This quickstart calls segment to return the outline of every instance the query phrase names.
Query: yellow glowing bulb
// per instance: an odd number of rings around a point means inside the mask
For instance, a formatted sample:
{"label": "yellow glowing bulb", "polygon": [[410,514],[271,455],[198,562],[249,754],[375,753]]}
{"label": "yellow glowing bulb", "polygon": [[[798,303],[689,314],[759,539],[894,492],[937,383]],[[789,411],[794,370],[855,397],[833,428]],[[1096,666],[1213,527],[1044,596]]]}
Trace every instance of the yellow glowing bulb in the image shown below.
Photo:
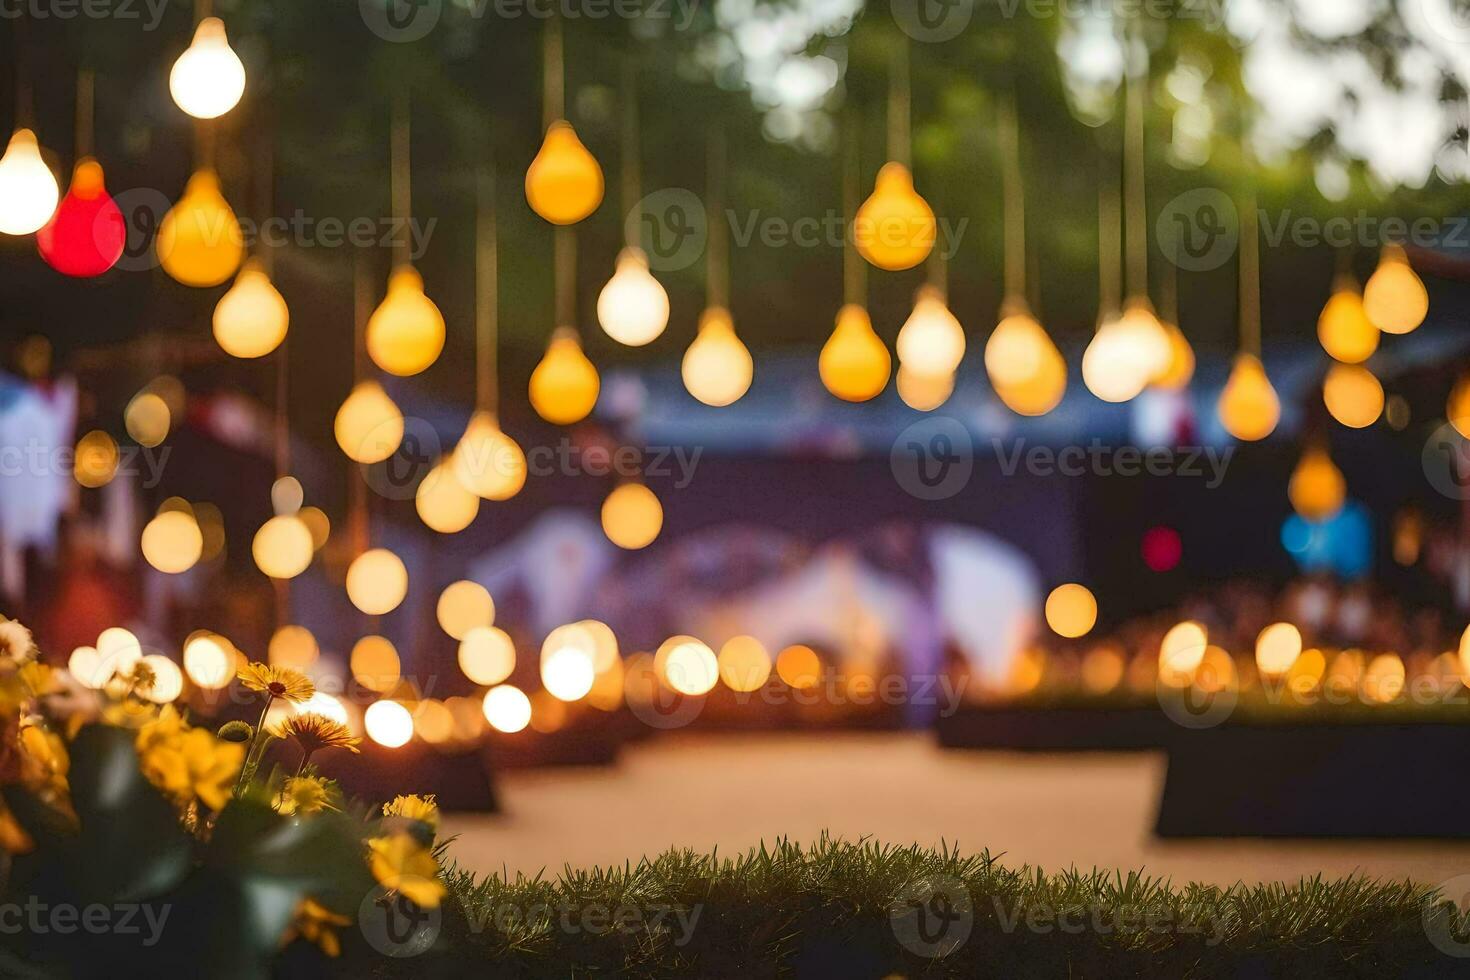
{"label": "yellow glowing bulb", "polygon": [[1065,394],[1067,381],[1066,363],[1060,352],[1053,346],[1044,353],[1040,369],[1031,379],[1015,384],[999,384],[994,386],[997,395],[1008,408],[1020,415],[1031,417],[1040,416],[1049,412],[1059,404]]}
{"label": "yellow glowing bulb", "polygon": [[915,189],[910,171],[900,162],[888,162],[878,172],[873,193],[859,208],[854,218],[853,239],[860,254],[873,265],[883,270],[894,271],[912,268],[927,259],[936,239],[936,224],[934,212]]}
{"label": "yellow glowing bulb", "polygon": [[516,662],[516,654],[512,638],[504,631],[494,626],[483,625],[470,628],[461,639],[457,655],[459,667],[468,679],[478,685],[493,685],[502,682],[513,672]]}
{"label": "yellow glowing bulb", "polygon": [[1368,368],[1357,365],[1335,364],[1327,373],[1323,386],[1324,403],[1332,417],[1342,424],[1352,428],[1363,428],[1375,423],[1383,412],[1385,397],[1382,385]]}
{"label": "yellow glowing bulb", "polygon": [[501,430],[494,413],[480,410],[473,415],[453,454],[452,465],[454,476],[463,487],[483,498],[498,501],[510,499],[523,488],[527,473],[527,463],[523,452],[515,440]]}
{"label": "yellow glowing bulb", "polygon": [[396,267],[390,276],[385,298],[371,316],[366,327],[366,349],[373,362],[389,374],[409,376],[422,372],[437,360],[445,344],[445,322],[439,308],[425,295],[423,279],[412,266],[406,264]]}
{"label": "yellow glowing bulb", "polygon": [[798,644],[783,649],[776,657],[776,671],[781,680],[791,687],[798,689],[808,689],[817,686],[821,678],[821,662],[815,651],[807,646]]}
{"label": "yellow glowing bulb", "polygon": [[1318,318],[1318,335],[1320,343],[1328,355],[1340,362],[1352,364],[1361,363],[1375,352],[1380,343],[1380,330],[1368,317],[1361,292],[1352,277],[1343,275],[1334,284],[1334,290]]}
{"label": "yellow glowing bulb", "polygon": [[257,531],[252,543],[252,554],[256,564],[269,578],[288,579],[301,574],[309,565],[315,550],[310,529],[297,515],[279,515],[270,519]]}
{"label": "yellow glowing bulb", "polygon": [[150,668],[154,682],[141,692],[147,699],[157,704],[167,704],[177,699],[183,692],[183,675],[178,666],[167,657],[160,654],[150,654],[142,658],[142,662]]}
{"label": "yellow glowing bulb", "polygon": [[954,372],[963,358],[967,346],[963,328],[948,308],[942,293],[934,286],[927,284],[918,289],[913,310],[899,332],[896,342],[896,349],[901,365],[919,375],[936,376]]}
{"label": "yellow glowing bulb", "polygon": [[873,329],[867,310],[857,304],[846,304],[839,311],[833,331],[821,350],[819,357],[819,375],[824,385],[834,396],[850,402],[864,402],[878,395],[886,385],[891,372],[891,357],[886,346]]}
{"label": "yellow glowing bulb", "polygon": [[100,430],[91,430],[78,441],[75,451],[73,470],[74,477],[81,486],[95,489],[104,486],[114,478],[119,460],[119,452],[115,439]]}
{"label": "yellow glowing bulb", "polygon": [[575,702],[586,696],[591,689],[595,680],[595,672],[591,656],[586,651],[573,647],[563,647],[554,651],[542,660],[540,670],[542,682],[546,690],[559,700],[566,702]]}
{"label": "yellow glowing bulb", "polygon": [[348,597],[355,607],[369,615],[383,615],[398,607],[406,595],[408,584],[408,574],[405,565],[397,555],[385,548],[375,548],[362,553],[348,567],[345,584]]}
{"label": "yellow glowing bulb", "polygon": [[172,278],[186,285],[203,288],[217,286],[228,280],[240,266],[244,255],[243,235],[234,213],[221,193],[218,177],[212,169],[201,169],[191,177],[180,200],[167,212],[159,226],[155,247],[162,267]]}
{"label": "yellow glowing bulb", "polygon": [[200,21],[190,46],[173,64],[169,80],[170,92],[176,104],[190,116],[203,119],[218,118],[238,104],[245,87],[245,69],[240,59],[229,45],[224,24],[219,18],[209,17]]}
{"label": "yellow glowing bulb", "polygon": [[655,656],[654,667],[657,676],[671,689],[679,693],[692,696],[703,695],[712,689],[719,678],[718,661],[710,647],[694,637],[681,635],[670,638],[661,645]]}
{"label": "yellow glowing bulb", "polygon": [[140,642],[132,632],[122,627],[109,627],[100,633],[96,643],[96,668],[90,686],[100,688],[116,674],[127,674],[143,659],[143,652]]}
{"label": "yellow glowing bulb", "polygon": [[1135,296],[1126,303],[1118,329],[1127,356],[1148,383],[1165,374],[1172,365],[1172,345],[1168,331],[1158,318],[1147,296]]}
{"label": "yellow glowing bulb", "polygon": [[987,374],[993,386],[1018,385],[1028,381],[1041,371],[1048,347],[1053,346],[1043,327],[1021,303],[1013,303],[1002,309],[1002,318],[986,342],[984,353],[984,362]]}
{"label": "yellow glowing bulb", "polygon": [[584,419],[595,406],[600,388],[600,379],[596,368],[584,353],[579,339],[574,329],[563,327],[554,331],[545,354],[531,374],[529,385],[529,396],[532,406],[543,419],[554,424],[569,425]]}
{"label": "yellow glowing bulb", "polygon": [[452,534],[463,530],[471,524],[478,514],[481,498],[463,486],[455,474],[454,467],[441,461],[431,469],[420,483],[415,494],[415,507],[422,521],[431,529],[444,534]]}
{"label": "yellow glowing bulb", "polygon": [[[1446,408],[1447,419],[1462,437],[1470,439],[1470,375],[1466,375],[1459,380],[1451,391]],[[78,465],[80,465],[80,445],[79,447]]]}
{"label": "yellow glowing bulb", "polygon": [[442,629],[454,639],[462,640],[469,631],[476,627],[488,627],[493,624],[495,613],[494,601],[488,590],[477,582],[461,579],[446,587],[441,594],[436,606],[436,617]]}
{"label": "yellow glowing bulb", "polygon": [[319,714],[345,725],[349,723],[349,716],[345,704],[335,696],[319,690],[304,702],[295,703],[293,706],[298,714]]}
{"label": "yellow glowing bulb", "polygon": [[338,410],[334,422],[334,435],[339,446],[348,457],[356,462],[368,464],[379,462],[394,454],[402,440],[404,432],[404,419],[398,407],[378,382],[369,380],[358,383]]}
{"label": "yellow glowing bulb", "polygon": [[267,659],[270,666],[284,667],[301,671],[305,670],[318,660],[320,653],[318,642],[310,630],[304,626],[293,624],[286,624],[277,629],[270,639],[267,646]]}
{"label": "yellow glowing bulb", "polygon": [[1165,635],[1161,643],[1159,662],[1161,676],[1175,686],[1182,686],[1188,682],[1203,661],[1207,644],[1207,632],[1199,622],[1185,621],[1175,625]]}
{"label": "yellow glowing bulb", "polygon": [[369,737],[375,742],[387,748],[397,748],[407,743],[412,737],[414,728],[412,714],[403,704],[392,700],[381,700],[369,705],[364,714],[364,726]]}
{"label": "yellow glowing bulb", "polygon": [[630,246],[623,249],[618,256],[614,274],[602,290],[597,301],[597,316],[602,329],[616,341],[629,346],[643,346],[660,336],[666,328],[670,310],[667,293],[650,271],[646,256],[641,249]]}
{"label": "yellow glowing bulb", "polygon": [[217,690],[228,686],[236,674],[234,658],[224,639],[209,633],[193,636],[186,644],[183,651],[184,668],[190,679],[196,686],[208,690]]}
{"label": "yellow glowing bulb", "polygon": [[350,653],[349,664],[354,680],[363,687],[376,692],[385,692],[397,686],[401,678],[401,663],[396,649],[390,641],[379,635],[369,635],[358,640]]}
{"label": "yellow glowing bulb", "polygon": [[1362,691],[1368,700],[1375,703],[1387,703],[1395,700],[1403,693],[1406,677],[1406,669],[1402,660],[1396,653],[1385,653],[1374,657],[1368,664],[1361,681]]}
{"label": "yellow glowing bulb", "polygon": [[1405,334],[1417,328],[1427,316],[1429,303],[1427,291],[1421,279],[1414,271],[1402,246],[1389,243],[1383,247],[1378,267],[1365,286],[1363,297],[1364,310],[1372,323],[1386,334]]}
{"label": "yellow glowing bulb", "polygon": [[953,392],[955,381],[954,372],[947,372],[936,375],[929,375],[916,372],[901,364],[896,375],[896,388],[901,400],[910,408],[923,412],[933,411],[945,403]]}
{"label": "yellow glowing bulb", "polygon": [[244,264],[230,289],[221,298],[214,311],[212,324],[215,339],[226,353],[239,358],[258,358],[276,349],[285,338],[289,323],[289,312],[285,301],[261,265],[253,259]]}
{"label": "yellow glowing bulb", "polygon": [[513,734],[523,730],[530,723],[532,713],[530,699],[518,688],[511,685],[501,685],[488,690],[482,703],[484,717],[489,724],[498,731],[507,734]]}
{"label": "yellow glowing bulb", "polygon": [[1258,635],[1255,650],[1255,658],[1258,669],[1263,676],[1276,679],[1287,674],[1302,654],[1303,644],[1299,630],[1291,623],[1279,622],[1265,627]]}
{"label": "yellow glowing bulb", "polygon": [[413,713],[416,733],[426,742],[437,745],[446,743],[452,738],[454,722],[450,712],[443,702],[431,698],[418,703]]}
{"label": "yellow glowing bulb", "polygon": [[1125,403],[1140,394],[1151,378],[1136,357],[1136,350],[1122,326],[1121,317],[1110,315],[1104,318],[1084,352],[1082,363],[1082,374],[1085,386],[1100,400],[1111,403]]}
{"label": "yellow glowing bulb", "polygon": [[737,636],[732,638],[721,647],[717,661],[721,680],[733,691],[744,693],[758,690],[767,682],[773,667],[772,660],[766,648],[752,636]]}
{"label": "yellow glowing bulb", "polygon": [[18,236],[32,234],[45,226],[56,210],[60,199],[60,189],[54,174],[42,158],[36,135],[30,129],[17,129],[12,135],[4,155],[0,157],[0,233]]}
{"label": "yellow glowing bulb", "polygon": [[1312,447],[1305,450],[1288,483],[1288,496],[1293,507],[1303,518],[1312,521],[1326,520],[1340,511],[1346,499],[1346,485],[1344,477],[1325,450],[1319,447]]}
{"label": "yellow glowing bulb", "polygon": [[702,313],[696,337],[682,357],[681,372],[685,386],[691,395],[703,403],[715,407],[728,406],[741,398],[748,390],[753,377],[753,358],[736,333],[731,314],[723,307],[709,307]]}
{"label": "yellow glowing bulb", "polygon": [[582,220],[592,214],[603,200],[604,178],[598,162],[581,142],[570,123],[564,120],[557,120],[550,125],[542,146],[528,168],[525,181],[525,191],[528,203],[537,214],[553,224],[570,225]]}
{"label": "yellow glowing bulb", "polygon": [[646,485],[639,483],[624,483],[614,489],[605,500],[601,510],[601,523],[607,538],[619,547],[628,550],[638,550],[651,544],[659,534],[663,521],[663,509],[656,495]]}
{"label": "yellow glowing bulb", "polygon": [[144,527],[141,538],[141,551],[150,565],[161,572],[176,574],[186,571],[197,563],[203,551],[203,536],[193,514],[179,509],[158,514]]}
{"label": "yellow glowing bulb", "polygon": [[1056,587],[1049,595],[1045,604],[1045,617],[1048,624],[1058,635],[1068,638],[1076,638],[1086,635],[1094,627],[1097,616],[1097,604],[1094,595],[1085,586],[1075,583],[1068,583]]}
{"label": "yellow glowing bulb", "polygon": [[1237,356],[1230,375],[1220,397],[1217,407],[1218,418],[1231,435],[1242,441],[1258,441],[1270,435],[1275,429],[1280,417],[1280,402],[1260,360],[1252,354],[1242,353]]}
{"label": "yellow glowing bulb", "polygon": [[172,414],[165,400],[156,393],[145,390],[135,395],[129,402],[124,413],[124,423],[129,435],[142,447],[157,447],[166,439],[172,425]]}
{"label": "yellow glowing bulb", "polygon": [[1153,384],[1160,388],[1168,390],[1179,390],[1187,386],[1193,376],[1196,365],[1196,360],[1193,349],[1181,329],[1175,324],[1165,321],[1164,326],[1170,342],[1170,357],[1168,365],[1164,371],[1153,379]]}

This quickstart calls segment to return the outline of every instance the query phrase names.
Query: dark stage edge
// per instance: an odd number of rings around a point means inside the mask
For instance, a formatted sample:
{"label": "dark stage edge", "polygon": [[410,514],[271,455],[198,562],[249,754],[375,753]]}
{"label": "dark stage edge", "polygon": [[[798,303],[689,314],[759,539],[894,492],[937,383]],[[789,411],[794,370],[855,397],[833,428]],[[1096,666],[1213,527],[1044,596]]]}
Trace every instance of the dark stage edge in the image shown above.
{"label": "dark stage edge", "polygon": [[934,729],[940,746],[955,749],[980,749],[1037,752],[1141,751],[1163,749],[1175,728],[1158,708],[1035,707],[992,707],[966,706],[949,716],[936,719]]}

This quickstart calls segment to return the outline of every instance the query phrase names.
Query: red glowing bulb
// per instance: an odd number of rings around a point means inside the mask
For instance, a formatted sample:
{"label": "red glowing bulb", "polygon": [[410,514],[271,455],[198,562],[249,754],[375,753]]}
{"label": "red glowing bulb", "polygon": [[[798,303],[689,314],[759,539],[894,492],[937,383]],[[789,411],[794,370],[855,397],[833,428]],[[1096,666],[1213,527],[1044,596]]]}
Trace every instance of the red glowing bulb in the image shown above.
{"label": "red glowing bulb", "polygon": [[1182,541],[1179,533],[1172,528],[1165,526],[1154,526],[1145,532],[1141,541],[1141,555],[1146,565],[1154,572],[1161,573],[1171,571],[1177,567],[1182,557]]}
{"label": "red glowing bulb", "polygon": [[70,187],[50,221],[37,232],[37,245],[42,258],[57,271],[73,277],[95,277],[109,270],[122,256],[126,239],[126,227],[122,213],[105,189],[103,170],[98,161],[84,157],[75,167]]}

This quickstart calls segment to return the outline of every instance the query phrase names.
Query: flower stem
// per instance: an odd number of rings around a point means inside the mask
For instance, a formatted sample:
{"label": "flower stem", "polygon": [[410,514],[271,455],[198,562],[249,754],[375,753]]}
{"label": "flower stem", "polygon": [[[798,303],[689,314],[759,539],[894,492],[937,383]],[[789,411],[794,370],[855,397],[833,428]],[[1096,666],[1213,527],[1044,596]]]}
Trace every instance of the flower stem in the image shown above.
{"label": "flower stem", "polygon": [[266,737],[265,724],[268,713],[275,696],[267,691],[267,696],[256,726],[243,764],[232,794],[237,799],[241,797],[245,789],[253,779],[259,766],[260,756],[263,752]]}

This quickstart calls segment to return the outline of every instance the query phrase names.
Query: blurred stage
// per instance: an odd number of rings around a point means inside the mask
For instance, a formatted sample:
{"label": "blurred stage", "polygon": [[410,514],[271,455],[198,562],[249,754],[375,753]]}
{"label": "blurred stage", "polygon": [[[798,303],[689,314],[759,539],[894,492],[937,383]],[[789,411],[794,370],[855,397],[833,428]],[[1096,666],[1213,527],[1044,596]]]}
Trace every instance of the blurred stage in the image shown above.
{"label": "blurred stage", "polygon": [[732,853],[783,834],[806,843],[824,830],[852,839],[868,834],[887,843],[958,843],[965,853],[988,848],[1010,866],[1031,862],[1053,872],[1069,865],[1145,869],[1152,874],[1225,885],[1237,881],[1291,880],[1320,872],[1329,879],[1352,873],[1436,883],[1470,871],[1470,843],[1363,841],[1319,842],[1244,840],[1165,842],[1151,838],[1164,762],[1163,753],[1052,755],[941,751],[928,733],[829,733],[815,739],[809,734],[671,736],[628,745],[614,767],[515,770],[501,774],[498,783],[506,813],[501,816],[445,815],[446,832],[460,835],[451,853],[464,866],[479,872],[559,872],[562,866],[612,865],[675,846]]}

